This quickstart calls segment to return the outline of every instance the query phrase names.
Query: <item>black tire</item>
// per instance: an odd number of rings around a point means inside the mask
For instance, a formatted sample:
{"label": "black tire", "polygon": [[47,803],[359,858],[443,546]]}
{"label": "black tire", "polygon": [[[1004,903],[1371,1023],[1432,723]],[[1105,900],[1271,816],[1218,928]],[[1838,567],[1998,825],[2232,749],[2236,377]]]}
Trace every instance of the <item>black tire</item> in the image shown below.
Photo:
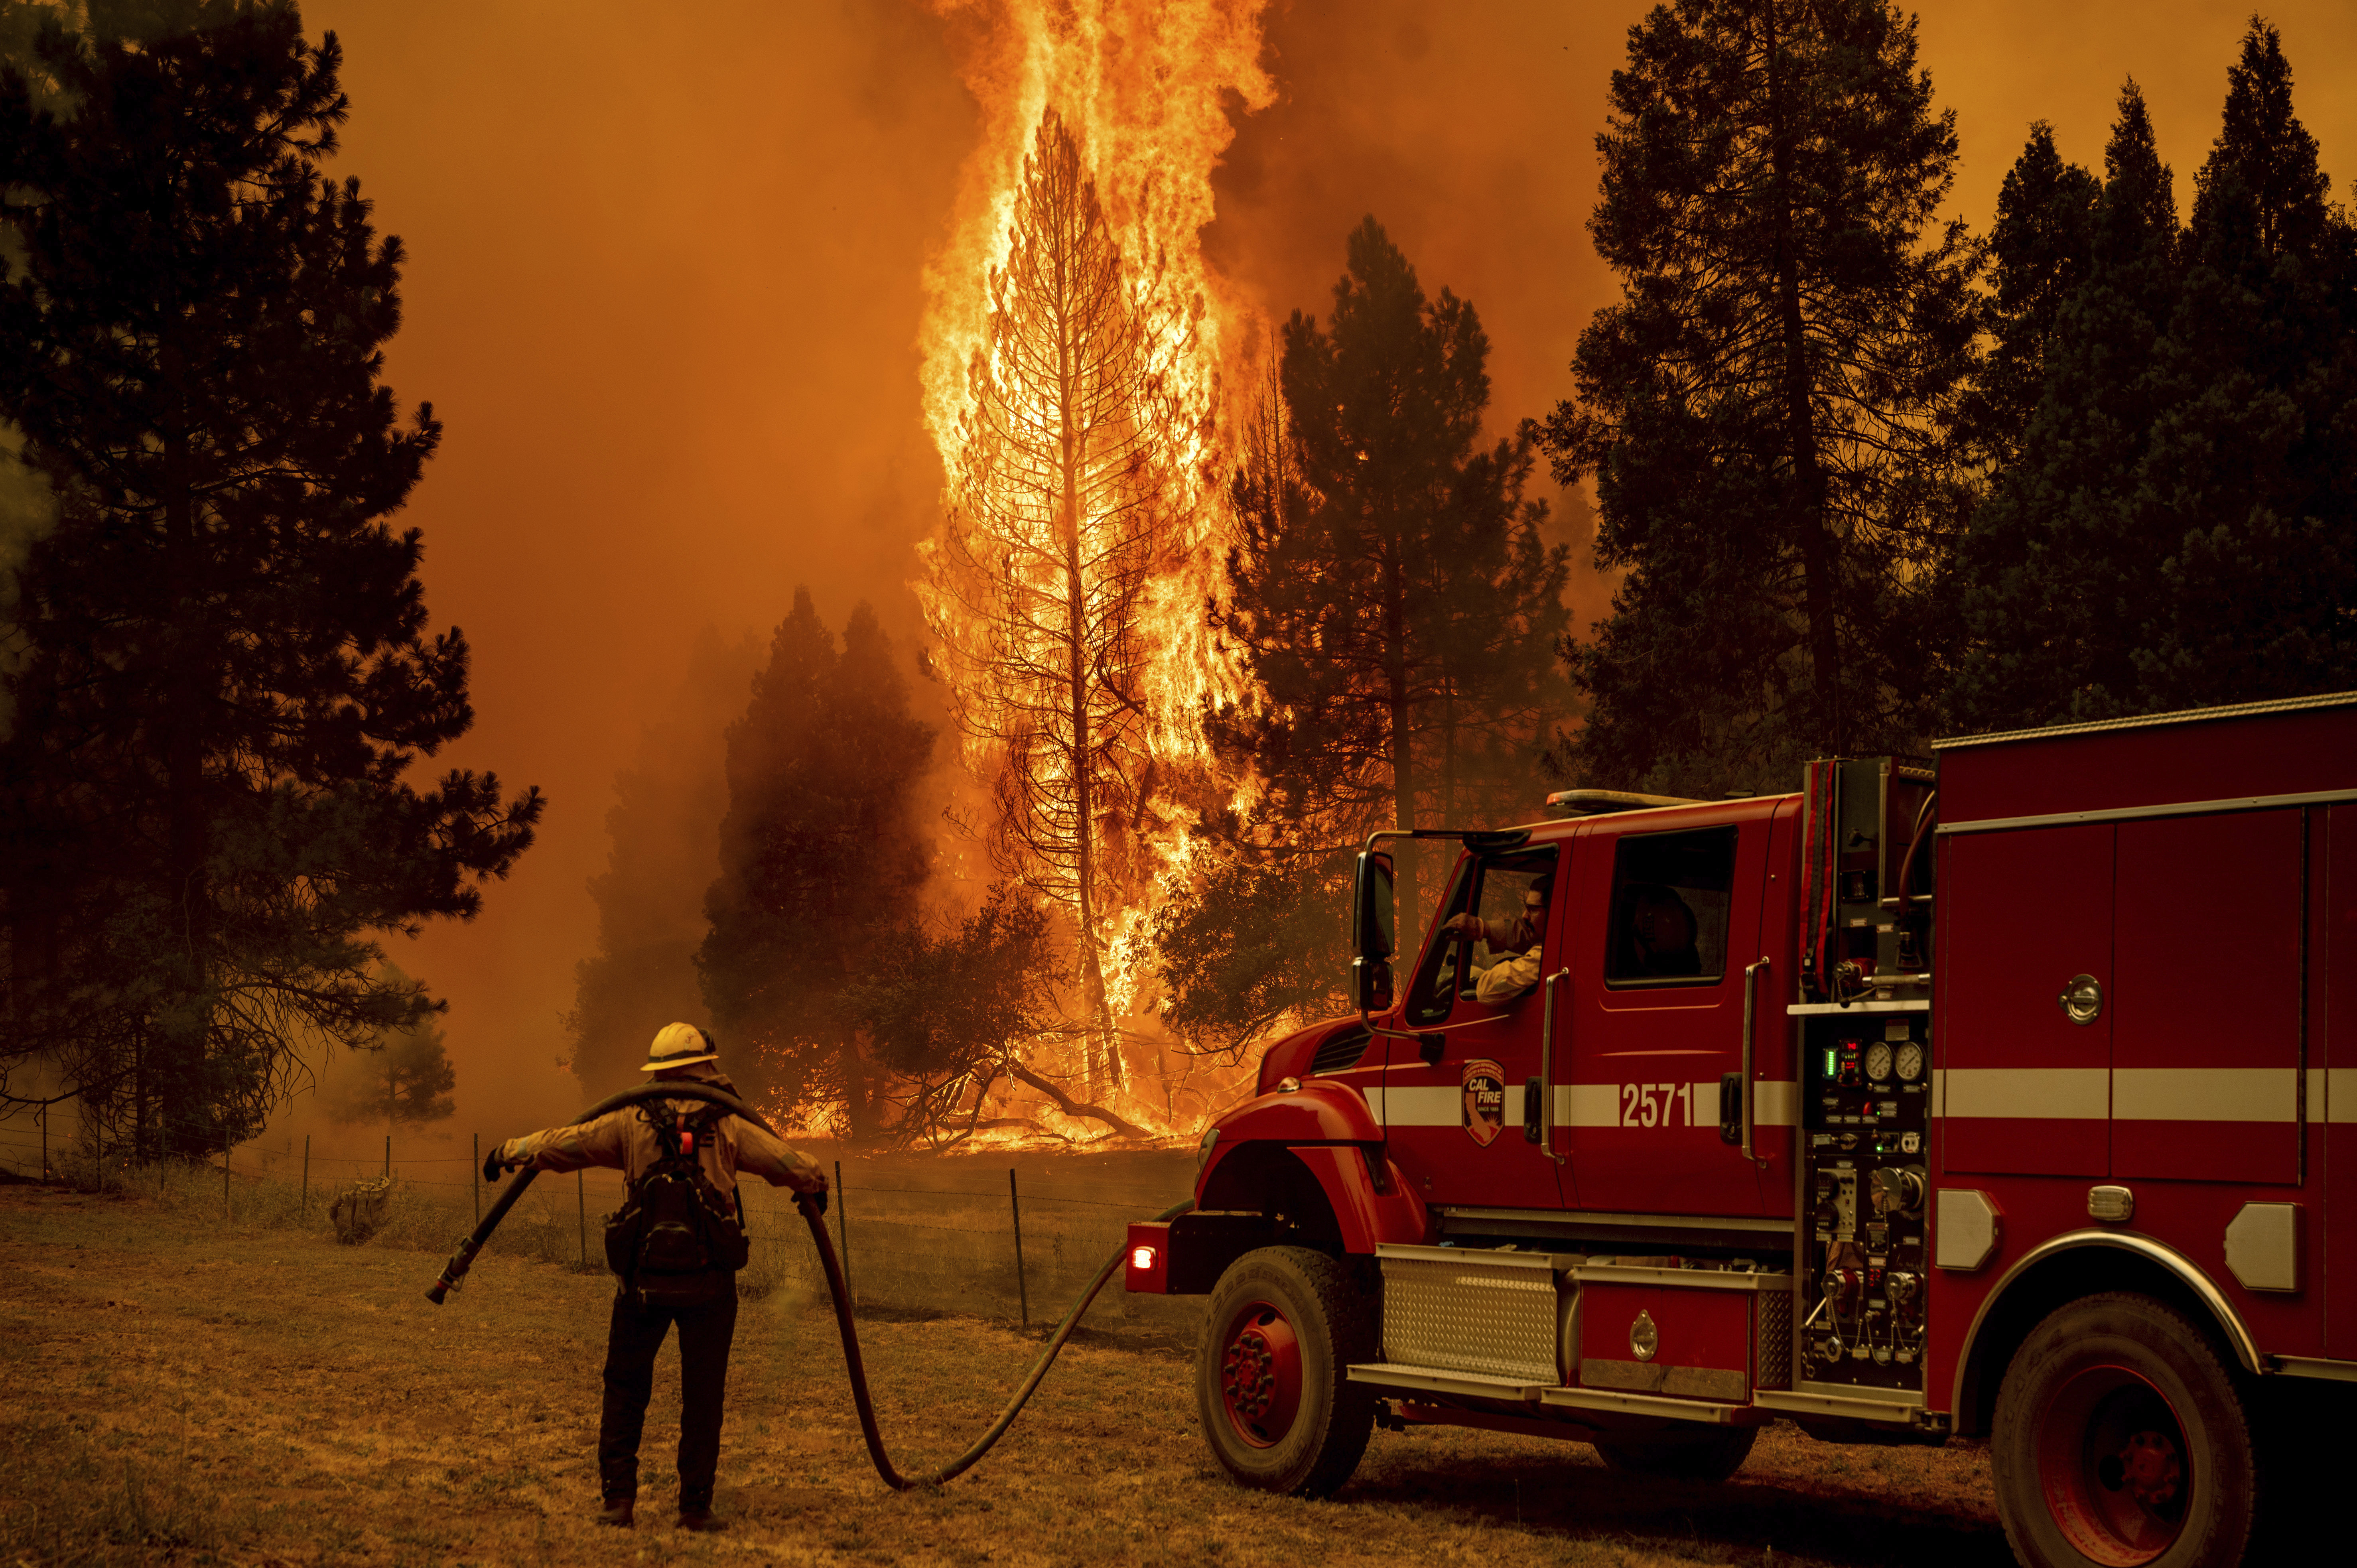
{"label": "black tire", "polygon": [[1301,1248],[1275,1247],[1252,1251],[1227,1268],[1211,1296],[1195,1369],[1199,1413],[1211,1450],[1230,1475],[1244,1487],[1304,1497],[1327,1496],[1349,1479],[1363,1453],[1373,1424],[1377,1398],[1367,1386],[1347,1381],[1347,1366],[1376,1359],[1376,1305],[1346,1267],[1322,1253]]}
{"label": "black tire", "polygon": [[2029,1335],[2007,1369],[1995,1412],[1990,1454],[1999,1514],[2017,1556],[2026,1568],[2231,1568],[2244,1561],[2257,1507],[2258,1474],[2249,1419],[2237,1380],[2207,1337],[2181,1314],[2149,1296],[2109,1293],[2069,1304],[2050,1315]]}
{"label": "black tire", "polygon": [[1714,1425],[1621,1439],[1598,1439],[1593,1444],[1598,1455],[1616,1471],[1652,1477],[1717,1483],[1724,1482],[1738,1470],[1752,1450],[1759,1427]]}

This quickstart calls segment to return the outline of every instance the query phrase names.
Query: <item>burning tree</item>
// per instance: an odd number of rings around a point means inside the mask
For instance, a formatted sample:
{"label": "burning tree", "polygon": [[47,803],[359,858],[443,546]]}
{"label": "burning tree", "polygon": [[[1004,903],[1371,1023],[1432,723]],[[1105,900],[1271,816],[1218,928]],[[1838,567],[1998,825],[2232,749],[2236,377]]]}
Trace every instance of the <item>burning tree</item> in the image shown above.
{"label": "burning tree", "polygon": [[1070,915],[1085,1009],[1088,1077],[1101,1090],[1122,1081],[1108,961],[1111,912],[1132,902],[1152,874],[1144,839],[1161,790],[1146,682],[1153,650],[1140,629],[1158,577],[1170,568],[1179,463],[1168,434],[1178,420],[1160,368],[1184,338],[1185,324],[1163,314],[1153,279],[1126,270],[1074,137],[1053,110],[1039,124],[1014,203],[1008,259],[990,274],[991,307],[983,341],[971,360],[944,535],[931,559],[930,607],[962,731],[993,773],[992,852],[997,866]]}

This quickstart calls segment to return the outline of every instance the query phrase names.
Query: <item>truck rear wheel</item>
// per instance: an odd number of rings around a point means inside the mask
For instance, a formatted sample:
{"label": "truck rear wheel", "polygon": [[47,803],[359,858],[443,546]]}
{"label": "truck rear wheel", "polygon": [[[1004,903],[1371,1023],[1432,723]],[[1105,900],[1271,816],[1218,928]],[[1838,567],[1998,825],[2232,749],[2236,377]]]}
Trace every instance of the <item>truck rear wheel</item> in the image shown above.
{"label": "truck rear wheel", "polygon": [[1593,1446],[1610,1467],[1620,1472],[1656,1477],[1720,1483],[1733,1476],[1750,1453],[1759,1429],[1751,1426],[1712,1426],[1672,1431],[1623,1439],[1598,1439]]}
{"label": "truck rear wheel", "polygon": [[1347,1381],[1348,1364],[1375,1359],[1373,1307],[1342,1266],[1319,1251],[1278,1246],[1252,1251],[1228,1268],[1212,1294],[1195,1369],[1199,1412],[1210,1444],[1222,1466],[1239,1483],[1256,1488],[1308,1497],[1326,1496],[1348,1479],[1362,1455],[1372,1426],[1376,1400],[1371,1389]]}
{"label": "truck rear wheel", "polygon": [[2114,1293],[2071,1303],[2052,1313],[2029,1334],[2007,1370],[1995,1412],[1991,1455],[1999,1513],[2018,1557],[2029,1568],[2230,1568],[2243,1560],[2255,1516],[2255,1469],[2249,1422],[2234,1380],[2205,1336],[2179,1313],[2147,1296]]}

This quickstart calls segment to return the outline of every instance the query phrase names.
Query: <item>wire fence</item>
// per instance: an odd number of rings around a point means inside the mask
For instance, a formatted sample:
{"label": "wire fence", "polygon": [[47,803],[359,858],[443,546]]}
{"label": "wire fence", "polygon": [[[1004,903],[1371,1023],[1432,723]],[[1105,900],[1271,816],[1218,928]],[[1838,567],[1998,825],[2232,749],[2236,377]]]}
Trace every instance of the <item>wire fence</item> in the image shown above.
{"label": "wire fence", "polygon": [[[1054,1322],[1126,1236],[1126,1225],[1189,1194],[1192,1156],[1157,1151],[1135,1155],[1024,1156],[1020,1167],[917,1156],[835,1162],[828,1218],[858,1309],[900,1316],[960,1314],[1039,1326]],[[310,1148],[308,1139],[235,1151],[228,1160],[136,1162],[65,1139],[44,1140],[20,1124],[0,1127],[0,1167],[16,1176],[155,1205],[162,1212],[225,1226],[286,1229],[335,1237],[334,1203],[366,1181],[382,1184],[378,1223],[365,1244],[447,1253],[500,1190],[480,1180],[479,1155],[407,1154],[390,1141],[371,1154]],[[624,1197],[619,1171],[540,1176],[496,1233],[486,1252],[602,1272],[604,1219]],[[823,1301],[823,1273],[791,1194],[750,1179],[740,1185],[752,1254],[739,1283],[744,1294]],[[1126,1295],[1116,1277],[1087,1316],[1087,1325],[1168,1340],[1193,1337],[1200,1317],[1200,1299]]]}

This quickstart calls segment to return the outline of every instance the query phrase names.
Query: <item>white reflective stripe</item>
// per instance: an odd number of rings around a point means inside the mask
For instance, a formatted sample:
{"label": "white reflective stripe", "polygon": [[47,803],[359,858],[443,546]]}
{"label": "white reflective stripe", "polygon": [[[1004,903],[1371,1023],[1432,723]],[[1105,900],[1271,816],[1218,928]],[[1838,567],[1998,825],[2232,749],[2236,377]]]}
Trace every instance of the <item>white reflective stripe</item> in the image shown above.
{"label": "white reflective stripe", "polygon": [[1799,1121],[1800,1084],[1792,1080],[1760,1080],[1754,1086],[1753,1123],[1755,1127],[1798,1125]]}
{"label": "white reflective stripe", "polygon": [[2117,1120],[2290,1122],[2296,1121],[2298,1079],[2295,1069],[2115,1069],[2113,1074],[2113,1115]]}
{"label": "white reflective stripe", "polygon": [[1619,1083],[1573,1083],[1555,1086],[1555,1125],[1570,1127],[1618,1127],[1620,1123],[1620,1094]]}
{"label": "white reflective stripe", "polygon": [[1462,1087],[1390,1087],[1383,1091],[1386,1126],[1462,1126],[1464,1121]]}
{"label": "white reflective stripe", "polygon": [[1695,1081],[1691,1087],[1692,1125],[1717,1127],[1721,1118],[1719,1100],[1719,1080]]}
{"label": "white reflective stripe", "polygon": [[1935,1095],[1943,1103],[1939,1113],[1953,1118],[2106,1120],[2110,1114],[2111,1074],[2105,1068],[2082,1069],[1946,1069]]}
{"label": "white reflective stripe", "polygon": [[[2357,1122],[2357,1069],[2339,1068],[2328,1069],[2311,1069],[2310,1119],[2342,1123]],[[2317,1083],[2319,1078],[2325,1080],[2319,1094]]]}

